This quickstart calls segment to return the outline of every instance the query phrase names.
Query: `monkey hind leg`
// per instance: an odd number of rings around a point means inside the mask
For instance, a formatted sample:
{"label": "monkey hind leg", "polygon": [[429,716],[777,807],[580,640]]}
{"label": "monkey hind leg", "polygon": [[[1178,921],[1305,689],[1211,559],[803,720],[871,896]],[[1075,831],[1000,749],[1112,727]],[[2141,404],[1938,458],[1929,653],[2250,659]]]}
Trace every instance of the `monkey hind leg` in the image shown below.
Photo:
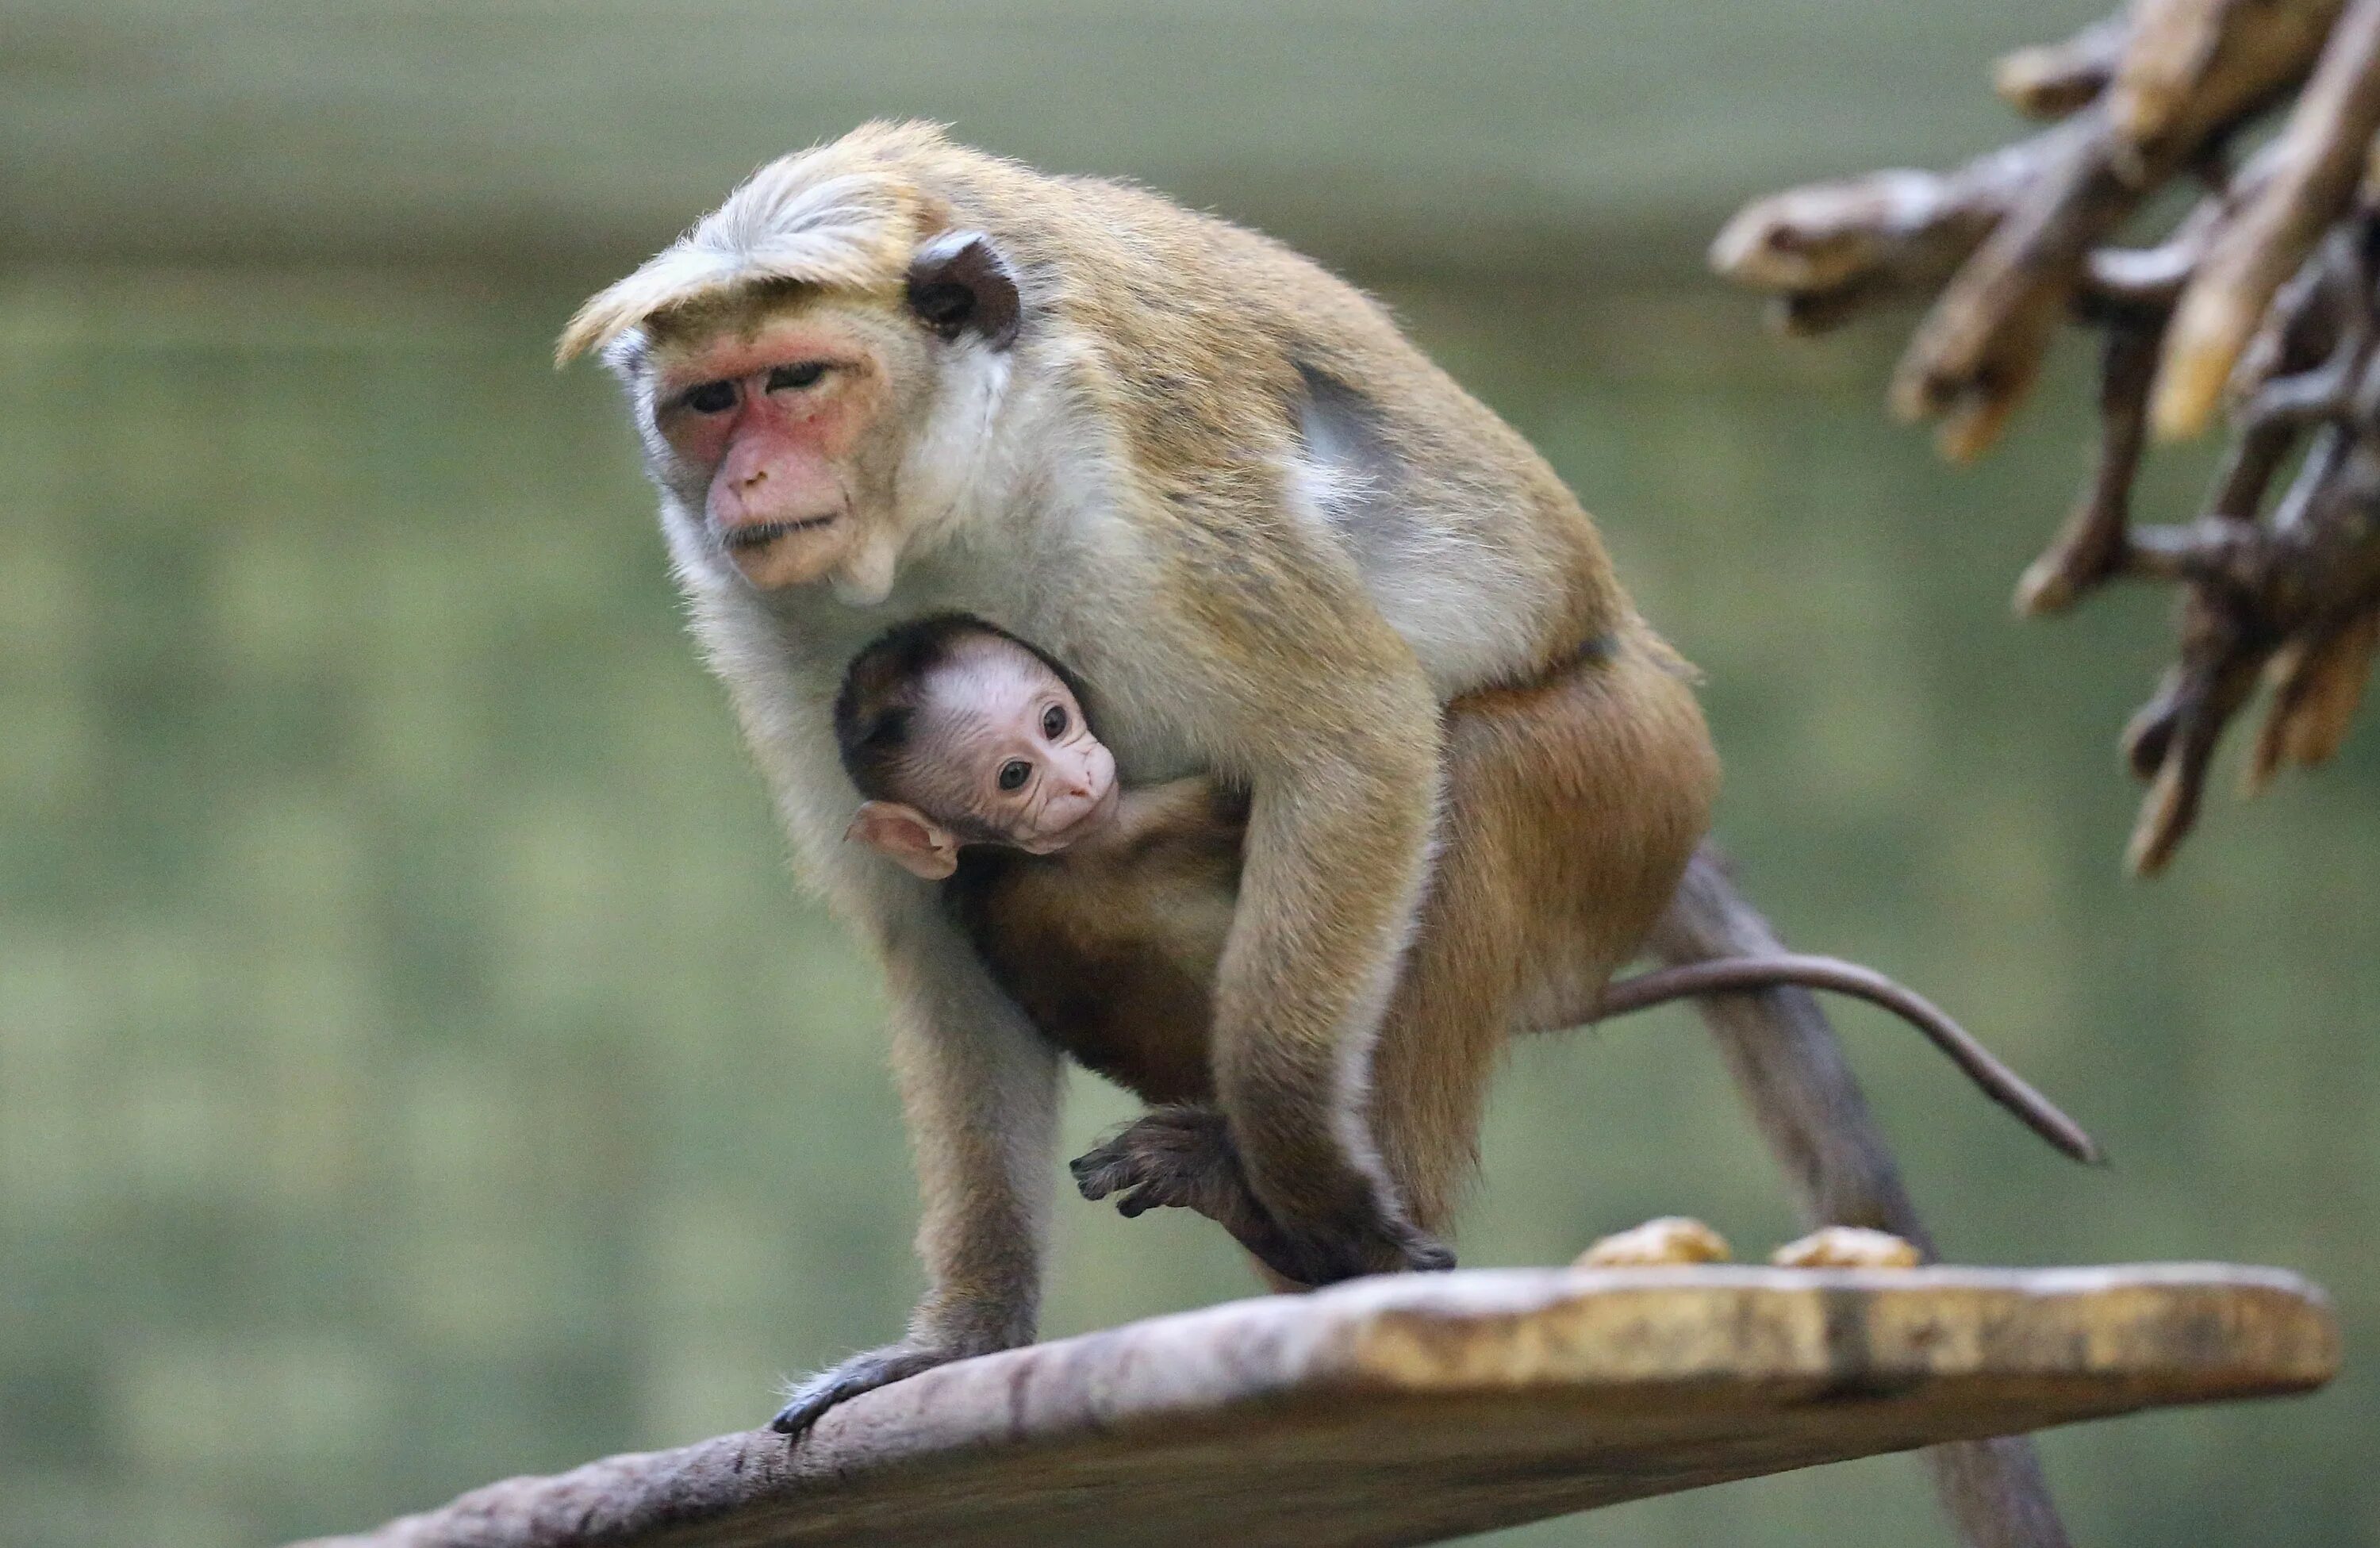
{"label": "monkey hind leg", "polygon": [[1474,1168],[1487,1090],[1507,1041],[1550,1003],[1590,1004],[1612,971],[1635,953],[1669,899],[1706,822],[1717,768],[1697,705],[1676,661],[1641,625],[1532,684],[1480,689],[1450,705],[1445,723],[1445,782],[1438,856],[1416,929],[1371,1066],[1370,1115],[1376,1142],[1406,1209],[1425,1230],[1446,1233]]}
{"label": "monkey hind leg", "polygon": [[1565,1024],[1565,1013],[1594,1004],[1612,973],[1638,954],[1669,903],[1706,826],[1718,783],[1718,762],[1685,668],[1642,625],[1542,683],[1459,700],[1448,720],[1451,819],[1502,865],[1516,967],[1518,1019],[1531,1029]]}

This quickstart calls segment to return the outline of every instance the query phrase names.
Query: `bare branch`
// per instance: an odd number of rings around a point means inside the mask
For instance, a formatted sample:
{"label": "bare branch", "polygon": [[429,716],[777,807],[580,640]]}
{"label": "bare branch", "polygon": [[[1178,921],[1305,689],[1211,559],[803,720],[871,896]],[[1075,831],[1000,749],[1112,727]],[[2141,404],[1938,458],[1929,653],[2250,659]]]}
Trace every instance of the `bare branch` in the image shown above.
{"label": "bare branch", "polygon": [[2352,615],[2343,626],[2320,638],[2293,640],[2275,655],[2267,670],[2274,696],[2257,739],[2244,781],[2246,794],[2259,794],[2284,763],[2312,765],[2329,760],[2340,748],[2365,691],[2375,651],[2380,651],[2380,607]]}
{"label": "bare branch", "polygon": [[1711,246],[1708,262],[1716,272],[1749,288],[1781,294],[1805,316],[1827,315],[1828,326],[1873,299],[1933,290],[1952,274],[1990,233],[2027,187],[2038,180],[2044,165],[2061,156],[2079,132],[2063,127],[1976,158],[1949,174],[1900,169],[1788,190],[1749,204],[1728,222]]}
{"label": "bare branch", "polygon": [[928,1548],[1131,1542],[1148,1548],[1373,1548],[1433,1542],[1712,1482],[1945,1442],[1968,1452],[1973,1438],[2166,1406],[2306,1392],[2332,1379],[2340,1359],[2338,1320],[2321,1289],[2283,1271],[2200,1263],[2037,1270],[1924,1267],[1888,1272],[1731,1265],[1622,1269],[1510,1269],[1387,1276],[1304,1296],[1268,1296],[949,1364],[840,1406],[796,1445],[771,1432],[742,1432],[676,1449],[608,1457],[555,1477],[511,1477],[431,1511],[311,1548]]}
{"label": "bare branch", "polygon": [[2212,413],[2227,379],[2279,286],[2302,262],[2326,227],[2342,213],[2364,166],[2374,133],[2380,128],[2380,0],[2356,0],[2345,11],[2275,151],[2271,178],[2214,240],[2181,299],[2168,338],[2153,411],[2155,429],[2165,438],[2196,434]]}
{"label": "bare branch", "polygon": [[[2252,790],[2284,764],[2315,762],[2336,751],[2361,701],[2380,640],[2380,0],[2136,0],[2129,15],[2001,62],[2001,90],[2029,112],[2070,116],[2063,124],[1937,178],[1904,172],[1800,190],[1749,206],[1713,255],[1730,278],[1776,292],[1788,331],[1817,331],[1881,296],[1941,286],[1893,378],[1891,403],[1903,417],[1943,416],[1942,450],[1961,460],[1985,448],[2029,388],[2061,323],[2102,331],[2098,457],[2088,486],[2016,589],[2021,614],[2057,612],[2120,576],[2179,588],[2176,662],[2122,737],[2128,762],[2150,786],[2130,850],[2136,870],[2161,868],[2195,821],[2212,753],[2263,677],[2273,691],[2246,778]],[[2228,391],[2238,434],[2201,516],[2180,524],[2132,526],[2129,507],[2148,434],[2193,429]],[[2154,246],[2117,249],[2109,240],[2161,187],[2192,174],[2214,187]],[[2304,88],[2285,131],[2229,177],[2221,172],[2234,132],[2300,85]],[[2301,445],[2307,449],[2288,491],[2267,514],[2267,491]]]}
{"label": "bare branch", "polygon": [[2126,570],[2131,554],[2127,532],[2131,492],[2145,442],[2146,402],[2163,330],[2162,319],[2111,323],[2104,345],[2099,405],[2102,431],[2095,475],[2051,546],[2029,567],[2020,582],[2014,605],[2022,616],[2063,611],[2088,591]]}
{"label": "bare branch", "polygon": [[2128,37],[2129,26],[2120,15],[2096,22],[2059,43],[2022,48],[2003,56],[1994,65],[1994,90],[2005,101],[2027,117],[2047,120],[2064,118],[2100,97],[2113,78]]}
{"label": "bare branch", "polygon": [[2128,42],[2105,97],[2111,127],[2142,169],[2165,163],[2203,138],[2210,107],[2218,107],[2225,119],[2250,107],[2267,93],[2291,84],[2310,69],[2341,8],[2342,0],[2134,0]]}

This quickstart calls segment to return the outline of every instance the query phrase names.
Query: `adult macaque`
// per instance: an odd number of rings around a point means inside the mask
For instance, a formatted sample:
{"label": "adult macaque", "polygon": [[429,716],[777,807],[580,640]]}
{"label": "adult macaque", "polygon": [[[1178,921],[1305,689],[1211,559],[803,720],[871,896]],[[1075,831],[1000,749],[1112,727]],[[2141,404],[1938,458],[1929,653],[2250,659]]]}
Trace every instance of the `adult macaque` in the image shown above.
{"label": "adult macaque", "polygon": [[[579,310],[558,352],[598,349],[626,385],[698,635],[730,691],[807,871],[881,955],[892,999],[895,1060],[920,1175],[928,1291],[903,1342],[851,1359],[799,1387],[778,1421],[798,1431],[836,1401],[950,1359],[1026,1342],[1035,1333],[1059,1056],[996,983],[930,885],[841,840],[854,803],[829,720],[844,666],[867,641],[902,619],[963,610],[1036,641],[1070,664],[1127,783],[1205,773],[1248,792],[1246,859],[1213,993],[1214,1096],[1251,1192],[1316,1279],[1449,1262],[1427,1230],[1469,1148],[1487,1068],[1519,1006],[1499,931],[1524,899],[1594,943],[1568,989],[1600,981],[1652,933],[1664,953],[1700,953],[1733,925],[1702,911],[1665,914],[1705,822],[1716,767],[1697,706],[1674,657],[1632,609],[1580,505],[1522,439],[1420,355],[1374,303],[1284,247],[1134,188],[1049,176],[955,146],[929,127],[878,125],[765,167],[676,243]],[[1434,837],[1462,855],[1459,808],[1439,818],[1441,705],[1474,693],[1476,737],[1500,737],[1497,698],[1584,660],[1556,759],[1515,757],[1510,783],[1469,798],[1544,832],[1527,873],[1428,875],[1461,931],[1412,942]],[[1857,1207],[1906,1207],[1846,1079],[1808,1060],[1806,1040],[1791,1044],[1822,1094],[1748,1074],[1778,1104],[1778,1135],[1812,1126],[1858,1159]],[[1423,1070],[1462,1077],[1424,1090]]]}
{"label": "adult macaque", "polygon": [[1626,602],[1585,512],[1521,439],[1430,365],[1370,301],[1285,248],[1130,187],[1043,176],[953,146],[928,127],[878,126],[764,169],[685,238],[580,310],[560,348],[599,347],[629,387],[697,628],[730,689],[808,866],[882,952],[926,1202],[920,1247],[933,1285],[904,1344],[852,1360],[799,1393],[785,1418],[797,1426],[838,1398],[955,1357],[1026,1341],[1032,1333],[1056,1090],[1055,1050],[1034,1031],[921,882],[837,847],[852,802],[827,718],[845,662],[891,621],[963,610],[1044,643],[1078,672],[1123,772],[1139,785],[1207,771],[1249,792],[1247,859],[1214,993],[1215,1094],[1250,1186],[1316,1281],[1451,1260],[1415,1219],[1457,1175],[1513,994],[1499,947],[1464,940],[1403,1024],[1428,1030],[1430,1067],[1466,1071],[1441,1090],[1415,1091],[1404,1067],[1423,1052],[1378,1037],[1420,897],[1439,791],[1439,705],[1459,692],[1532,680],[1591,651],[1559,770],[1531,762],[1501,800],[1551,813],[1540,877],[1437,877],[1466,932],[1488,932],[1493,898],[1532,896],[1601,948],[1575,969],[1596,982],[1644,938],[1703,829],[1716,765],[1685,675]]}
{"label": "adult macaque", "polygon": [[[1115,1195],[1127,1215],[1161,1204],[1187,1205],[1217,1219],[1281,1279],[1301,1284],[1301,1266],[1241,1184],[1225,1127],[1212,1113],[1211,994],[1242,870],[1247,802],[1238,792],[1202,775],[1126,790],[1062,666],[1029,643],[965,615],[940,615],[894,627],[855,658],[835,704],[834,725],[844,769],[864,798],[848,834],[925,880],[950,881],[945,896],[1002,988],[1067,1053],[1165,1111],[1074,1164],[1087,1197]],[[1787,955],[1730,958],[1647,973],[1567,1001],[1575,962],[1601,943],[1562,939],[1514,908],[1512,974],[1530,1015],[1506,1030],[1558,1030],[1696,993],[1793,984],[1860,993],[1904,1015],[1991,1095],[2070,1156],[2097,1159],[2088,1135],[1928,1003],[1856,964]],[[1447,805],[1465,813],[1468,791],[1511,781],[1506,744],[1541,723],[1553,737],[1569,717],[1562,699],[1593,666],[1580,662],[1491,710],[1504,739],[1472,737],[1473,698],[1457,698],[1445,711]],[[1440,857],[1459,873],[1500,872],[1525,866],[1542,824],[1499,824],[1493,811],[1459,824],[1462,843],[1492,847],[1489,854]],[[1437,890],[1427,893],[1415,932],[1424,941],[1463,928]]]}

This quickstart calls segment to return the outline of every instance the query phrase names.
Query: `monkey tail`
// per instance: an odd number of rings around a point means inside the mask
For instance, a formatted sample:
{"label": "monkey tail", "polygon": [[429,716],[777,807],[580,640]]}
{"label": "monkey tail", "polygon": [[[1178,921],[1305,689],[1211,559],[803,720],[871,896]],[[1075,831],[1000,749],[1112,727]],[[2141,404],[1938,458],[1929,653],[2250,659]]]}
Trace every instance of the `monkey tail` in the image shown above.
{"label": "monkey tail", "polygon": [[[1929,1262],[1939,1257],[1816,998],[1796,985],[1703,998],[1696,1005],[1810,1225],[1862,1225],[1886,1229],[1917,1245]],[[1931,1446],[1924,1454],[1938,1495],[1967,1548],[2070,1548],[2031,1439],[2005,1436]],[[1694,857],[1648,944],[1654,956],[1671,966],[1787,954],[1772,927],[1731,880],[1724,854],[1707,841]]]}
{"label": "monkey tail", "polygon": [[1620,1016],[1682,998],[1791,986],[1839,993],[1881,1006],[1915,1027],[1984,1092],[2063,1154],[2086,1164],[2104,1164],[2104,1152],[2084,1129],[1929,1000],[1877,971],[1859,964],[1826,956],[1775,953],[1712,958],[1648,970],[1608,984],[1597,1008],[1597,1018]]}

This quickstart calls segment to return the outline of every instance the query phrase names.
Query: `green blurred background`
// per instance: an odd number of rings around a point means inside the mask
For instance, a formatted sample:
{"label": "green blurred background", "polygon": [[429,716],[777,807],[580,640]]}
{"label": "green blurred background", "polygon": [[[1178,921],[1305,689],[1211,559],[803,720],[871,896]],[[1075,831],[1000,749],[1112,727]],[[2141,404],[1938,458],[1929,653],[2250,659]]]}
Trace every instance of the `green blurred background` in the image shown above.
{"label": "green blurred background", "polygon": [[[922,114],[1044,166],[1129,174],[1308,246],[1392,300],[1421,342],[1536,440],[1602,518],[1642,605],[1701,665],[1729,776],[1721,830],[1792,941],[1878,963],[1937,997],[2092,1126],[2119,1159],[2098,1174],[2061,1164],[1874,1012],[1840,1018],[1917,1194],[1954,1257],[2010,1263],[2213,1257],[2288,1264],[2326,1283],[2349,1323],[2350,1374],[2311,1400],[2122,1420],[2043,1440],[2077,1538],[2091,1544],[2380,1542],[2380,1383],[2362,1359],[2380,1325],[2379,731],[2250,807],[2221,798],[2168,879],[2143,886],[2118,875],[2133,797],[2110,744],[2165,655],[2165,597],[2125,591],[2058,624],[2014,625],[2005,597],[2085,466],[2084,351],[2071,347],[1999,456],[1955,474],[1879,409],[1898,322],[1815,347],[1779,347],[1700,267],[1699,246],[1734,201],[1788,181],[1896,162],[1940,163],[2011,132],[1983,85],[1991,55],[2088,20],[2083,4],[1720,0],[1577,4],[503,5],[0,0],[0,1544],[254,1543],[366,1524],[493,1478],[756,1423],[776,1380],[892,1336],[914,1293],[913,1196],[866,964],[790,880],[763,793],[684,636],[625,423],[598,372],[547,369],[549,340],[577,298],[655,249],[760,159],[880,114]],[[1692,1018],[1667,1013],[1522,1049],[1496,1100],[1466,1262],[1548,1263],[1652,1213],[1700,1213],[1755,1254],[1796,1227]],[[1623,1545],[1947,1542],[1914,1465],[1887,1457],[1543,1524],[1498,1542]],[[1057,1335],[1247,1292],[1236,1256],[1211,1227],[1061,1203],[1045,1331]],[[2200,450],[2158,464],[2146,508],[2186,509],[2207,463]],[[1114,1092],[1075,1080],[1070,1144],[1126,1115]]]}

